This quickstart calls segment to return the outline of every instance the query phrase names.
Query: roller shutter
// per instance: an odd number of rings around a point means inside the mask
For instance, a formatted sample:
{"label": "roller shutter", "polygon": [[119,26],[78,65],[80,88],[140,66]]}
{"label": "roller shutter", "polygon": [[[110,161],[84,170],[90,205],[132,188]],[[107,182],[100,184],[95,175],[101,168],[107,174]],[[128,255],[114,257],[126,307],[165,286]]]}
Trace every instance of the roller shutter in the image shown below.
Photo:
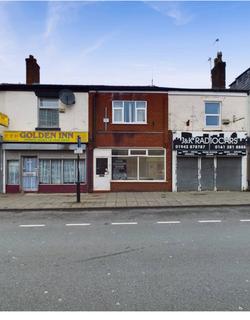
{"label": "roller shutter", "polygon": [[217,190],[220,191],[240,191],[241,189],[241,158],[219,158],[218,156],[217,161],[217,179],[216,177],[217,185]]}
{"label": "roller shutter", "polygon": [[201,158],[201,190],[204,191],[213,191],[214,189],[214,158],[203,158],[205,157]]}
{"label": "roller shutter", "polygon": [[178,157],[177,160],[177,191],[198,191],[198,158],[184,157]]}

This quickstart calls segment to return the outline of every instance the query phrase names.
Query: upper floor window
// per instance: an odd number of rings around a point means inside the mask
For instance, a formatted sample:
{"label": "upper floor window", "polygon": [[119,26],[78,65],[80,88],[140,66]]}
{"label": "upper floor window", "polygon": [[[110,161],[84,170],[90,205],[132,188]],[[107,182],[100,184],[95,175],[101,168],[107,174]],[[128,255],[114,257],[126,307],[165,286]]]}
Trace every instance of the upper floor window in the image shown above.
{"label": "upper floor window", "polygon": [[146,101],[113,101],[112,110],[112,122],[116,124],[145,124],[147,120],[147,105]]}
{"label": "upper floor window", "polygon": [[221,123],[221,107],[219,102],[205,102],[205,126],[208,127],[219,127]]}
{"label": "upper floor window", "polygon": [[40,98],[39,103],[39,127],[42,128],[58,128],[59,126],[59,103],[58,99]]}

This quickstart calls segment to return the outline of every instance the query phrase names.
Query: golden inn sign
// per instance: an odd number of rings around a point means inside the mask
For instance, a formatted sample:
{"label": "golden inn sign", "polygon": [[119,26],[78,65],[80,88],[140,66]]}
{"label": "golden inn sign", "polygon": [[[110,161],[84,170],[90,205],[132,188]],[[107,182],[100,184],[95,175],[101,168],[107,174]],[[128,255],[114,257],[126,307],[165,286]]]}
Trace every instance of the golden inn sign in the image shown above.
{"label": "golden inn sign", "polygon": [[3,134],[3,142],[8,142],[31,143],[77,143],[77,137],[80,136],[82,144],[83,143],[87,143],[88,141],[88,132],[80,132],[60,131],[4,131]]}

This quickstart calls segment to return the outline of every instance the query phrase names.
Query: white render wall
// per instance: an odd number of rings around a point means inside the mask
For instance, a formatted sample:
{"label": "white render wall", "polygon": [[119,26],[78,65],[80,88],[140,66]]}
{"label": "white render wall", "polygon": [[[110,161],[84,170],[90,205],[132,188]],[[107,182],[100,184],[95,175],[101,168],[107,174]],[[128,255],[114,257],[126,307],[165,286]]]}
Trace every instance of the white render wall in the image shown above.
{"label": "white render wall", "polygon": [[[24,131],[34,131],[38,126],[38,98],[34,92],[14,91],[7,91],[3,92],[0,92],[0,111],[8,116],[10,120],[9,128],[5,128],[0,125],[0,134],[3,130]],[[74,105],[66,107],[60,103],[58,106],[66,111],[63,113],[59,112],[59,126],[62,131],[88,131],[88,93],[75,93],[76,102]]]}
{"label": "white render wall", "polygon": [[[221,102],[221,119],[230,119],[230,125],[221,125],[221,127],[215,130],[228,131],[245,131],[249,132],[248,125],[248,95],[244,93],[231,93],[201,92],[190,92],[169,92],[169,129],[175,131],[210,131],[211,129],[205,127],[205,102],[209,101],[216,102]],[[186,123],[189,119],[191,125],[187,126]],[[234,122],[233,119],[239,120]],[[245,118],[240,120],[240,118]]]}

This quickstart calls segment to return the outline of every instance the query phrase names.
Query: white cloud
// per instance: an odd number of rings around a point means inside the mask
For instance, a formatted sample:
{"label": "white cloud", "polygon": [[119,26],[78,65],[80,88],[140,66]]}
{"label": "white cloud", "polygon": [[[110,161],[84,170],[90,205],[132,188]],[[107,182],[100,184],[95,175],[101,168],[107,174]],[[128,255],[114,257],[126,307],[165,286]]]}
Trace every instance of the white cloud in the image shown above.
{"label": "white cloud", "polygon": [[54,35],[54,34],[57,30],[62,24],[68,23],[76,19],[76,15],[80,7],[88,5],[95,2],[85,1],[77,2],[49,1],[48,5],[47,16],[45,23],[45,29],[44,34],[43,34],[45,38],[48,38]]}
{"label": "white cloud", "polygon": [[161,2],[155,1],[151,1],[147,2],[146,0],[145,4],[149,6],[154,10],[172,19],[173,20],[175,25],[179,26],[184,25],[188,23],[193,19],[193,15],[185,11],[182,7],[180,3],[176,2],[160,1]]}
{"label": "white cloud", "polygon": [[112,38],[120,32],[116,31],[104,35],[99,38],[91,45],[85,48],[81,51],[81,57],[85,57],[91,53],[92,53],[97,50],[98,50],[106,43]]}

